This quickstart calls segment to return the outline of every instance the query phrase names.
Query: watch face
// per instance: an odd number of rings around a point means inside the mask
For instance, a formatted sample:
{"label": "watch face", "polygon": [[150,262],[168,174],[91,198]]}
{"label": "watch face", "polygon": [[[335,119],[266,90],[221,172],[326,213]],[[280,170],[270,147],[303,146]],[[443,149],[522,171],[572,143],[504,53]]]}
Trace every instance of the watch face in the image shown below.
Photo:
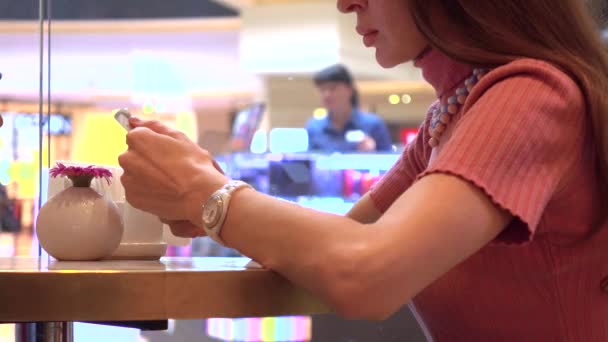
{"label": "watch face", "polygon": [[218,222],[221,216],[223,208],[223,201],[220,195],[218,194],[209,199],[209,201],[205,204],[203,212],[203,223],[207,228],[211,228],[215,226]]}

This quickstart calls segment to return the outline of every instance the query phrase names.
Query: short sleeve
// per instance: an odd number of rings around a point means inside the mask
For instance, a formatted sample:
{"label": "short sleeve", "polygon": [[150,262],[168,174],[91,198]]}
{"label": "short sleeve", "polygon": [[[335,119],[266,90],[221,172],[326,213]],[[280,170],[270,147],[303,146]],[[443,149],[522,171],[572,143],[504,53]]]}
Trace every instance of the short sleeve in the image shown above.
{"label": "short sleeve", "polygon": [[[429,137],[426,127],[428,127],[428,114],[427,120],[421,124],[416,139],[410,143],[406,145],[402,154],[396,163],[372,188],[370,192],[370,196],[374,204],[379,211],[383,213],[391,206],[394,201],[412,185],[418,175],[426,169],[431,150],[430,147],[425,143]],[[432,105],[430,111],[432,111],[438,104],[438,102]]]}
{"label": "short sleeve", "polygon": [[497,239],[511,242],[525,242],[531,240],[539,227],[545,208],[559,190],[560,183],[577,159],[576,155],[583,143],[585,128],[585,106],[582,92],[572,79],[556,68],[545,62],[527,59],[514,62],[494,70],[484,77],[473,90],[463,108],[463,114],[431,160],[428,167],[418,178],[435,173],[445,173],[457,176],[470,182],[484,191],[494,203],[513,214],[516,219]]}

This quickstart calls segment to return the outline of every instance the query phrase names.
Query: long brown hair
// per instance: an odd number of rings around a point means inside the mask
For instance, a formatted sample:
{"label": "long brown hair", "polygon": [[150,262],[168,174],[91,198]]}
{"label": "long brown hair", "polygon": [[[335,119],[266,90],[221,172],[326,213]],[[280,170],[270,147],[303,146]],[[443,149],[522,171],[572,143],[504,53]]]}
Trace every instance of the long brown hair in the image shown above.
{"label": "long brown hair", "polygon": [[[597,154],[601,191],[604,203],[608,202],[608,57],[601,37],[599,28],[582,0],[416,0],[403,0],[410,1],[412,14],[418,28],[431,45],[454,59],[476,66],[491,67],[505,64],[519,58],[526,57],[544,60],[557,66],[567,73],[578,83],[586,99],[587,111],[592,129],[594,146]],[[606,207],[603,203],[602,210]]]}

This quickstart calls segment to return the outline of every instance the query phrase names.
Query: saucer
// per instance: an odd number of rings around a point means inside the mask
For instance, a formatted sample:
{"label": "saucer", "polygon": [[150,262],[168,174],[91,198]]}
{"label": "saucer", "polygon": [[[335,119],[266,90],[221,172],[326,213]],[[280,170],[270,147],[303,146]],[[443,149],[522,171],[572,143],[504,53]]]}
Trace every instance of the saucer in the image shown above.
{"label": "saucer", "polygon": [[167,247],[166,243],[162,242],[160,243],[121,243],[117,249],[106,259],[113,260],[158,260],[165,255]]}

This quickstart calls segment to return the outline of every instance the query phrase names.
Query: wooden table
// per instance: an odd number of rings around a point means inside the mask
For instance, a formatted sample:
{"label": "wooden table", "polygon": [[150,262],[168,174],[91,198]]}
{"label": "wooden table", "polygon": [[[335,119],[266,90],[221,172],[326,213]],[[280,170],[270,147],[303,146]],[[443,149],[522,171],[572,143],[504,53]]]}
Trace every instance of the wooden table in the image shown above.
{"label": "wooden table", "polygon": [[254,317],[325,313],[329,311],[327,307],[304,290],[297,288],[274,272],[258,267],[249,267],[249,258],[163,258],[159,261],[110,261],[88,262],[60,262],[18,257],[14,258],[0,258],[0,322],[59,322],[49,328],[48,336],[37,339],[47,341],[71,341],[70,322],[139,321],[175,319],[197,319],[217,317]]}

